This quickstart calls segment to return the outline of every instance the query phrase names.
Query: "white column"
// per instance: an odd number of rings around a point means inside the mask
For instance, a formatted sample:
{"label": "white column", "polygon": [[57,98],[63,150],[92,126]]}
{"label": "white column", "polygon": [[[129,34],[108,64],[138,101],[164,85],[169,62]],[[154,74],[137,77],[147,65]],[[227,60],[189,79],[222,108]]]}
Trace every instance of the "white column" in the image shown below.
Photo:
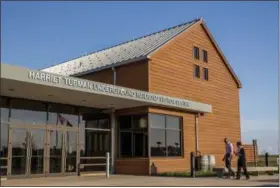
{"label": "white column", "polygon": [[116,110],[112,109],[111,114],[111,161],[112,173],[116,172],[115,171],[115,138],[116,122],[115,111]]}

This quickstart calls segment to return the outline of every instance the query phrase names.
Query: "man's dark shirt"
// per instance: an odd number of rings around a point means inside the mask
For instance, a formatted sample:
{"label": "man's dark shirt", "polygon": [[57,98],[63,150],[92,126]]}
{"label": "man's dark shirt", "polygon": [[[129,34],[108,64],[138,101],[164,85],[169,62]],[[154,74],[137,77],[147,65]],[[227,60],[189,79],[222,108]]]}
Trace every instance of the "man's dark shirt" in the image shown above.
{"label": "man's dark shirt", "polygon": [[238,156],[239,156],[238,160],[238,164],[240,165],[244,165],[242,164],[246,163],[246,156],[244,148],[240,148],[238,152]]}

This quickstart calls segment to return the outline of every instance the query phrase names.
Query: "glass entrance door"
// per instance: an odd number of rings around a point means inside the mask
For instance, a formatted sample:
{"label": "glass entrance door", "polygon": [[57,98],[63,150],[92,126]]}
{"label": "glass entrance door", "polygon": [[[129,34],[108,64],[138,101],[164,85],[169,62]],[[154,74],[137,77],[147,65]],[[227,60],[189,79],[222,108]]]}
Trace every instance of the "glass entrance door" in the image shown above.
{"label": "glass entrance door", "polygon": [[53,128],[49,127],[48,133],[48,137],[47,146],[48,144],[46,155],[47,162],[46,163],[48,167],[47,174],[48,175],[52,175],[76,173],[77,171],[77,163],[78,133],[78,128],[54,127]]}
{"label": "glass entrance door", "polygon": [[42,175],[44,174],[45,160],[44,160],[46,141],[46,130],[44,129],[34,128],[26,126],[11,126],[9,130],[10,139],[9,146],[9,164],[8,169],[9,175],[14,176]]}
{"label": "glass entrance door", "polygon": [[28,171],[27,170],[28,162],[27,158],[28,158],[27,154],[28,146],[29,141],[28,140],[29,134],[27,129],[23,128],[10,128],[11,142],[10,141],[11,149],[11,157],[9,158],[11,161],[10,171],[12,176],[15,175],[23,175],[23,176],[27,175]]}
{"label": "glass entrance door", "polygon": [[77,163],[78,155],[77,151],[78,147],[78,128],[67,128],[63,127],[55,128],[51,126],[44,126],[20,125],[10,125],[9,132],[8,161],[8,176],[42,176],[70,174],[75,174],[77,171]]}
{"label": "glass entrance door", "polygon": [[63,135],[63,131],[61,130],[56,129],[52,130],[49,130],[49,135],[48,146],[49,144],[48,153],[48,157],[47,157],[49,165],[49,173],[52,174],[62,173],[64,164],[63,162],[64,154],[63,149],[64,151],[63,142],[64,142]]}
{"label": "glass entrance door", "polygon": [[45,157],[46,135],[45,137],[46,130],[44,129],[31,129],[29,133],[30,133],[29,146],[30,150],[29,151],[29,165],[30,171],[28,172],[32,175],[33,174],[42,174],[46,171],[44,171],[45,164],[44,155]]}
{"label": "glass entrance door", "polygon": [[77,153],[78,133],[79,132],[75,131],[66,130],[65,133],[65,159],[65,173],[76,173],[77,169]]}

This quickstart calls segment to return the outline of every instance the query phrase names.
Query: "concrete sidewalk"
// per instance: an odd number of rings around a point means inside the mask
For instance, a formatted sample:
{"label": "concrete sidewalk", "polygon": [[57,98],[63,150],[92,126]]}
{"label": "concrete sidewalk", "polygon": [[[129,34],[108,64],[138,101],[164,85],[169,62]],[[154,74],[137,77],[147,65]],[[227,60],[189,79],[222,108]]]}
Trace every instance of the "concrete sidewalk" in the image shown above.
{"label": "concrete sidewalk", "polygon": [[40,178],[18,179],[13,179],[9,180],[1,181],[1,186],[275,186],[279,187],[279,175],[267,176],[269,175],[261,176],[252,176],[250,180],[232,180],[213,177],[205,178],[188,178],[162,177],[142,176],[120,175],[114,175],[107,179],[103,176],[87,177],[69,176],[65,177],[56,177]]}

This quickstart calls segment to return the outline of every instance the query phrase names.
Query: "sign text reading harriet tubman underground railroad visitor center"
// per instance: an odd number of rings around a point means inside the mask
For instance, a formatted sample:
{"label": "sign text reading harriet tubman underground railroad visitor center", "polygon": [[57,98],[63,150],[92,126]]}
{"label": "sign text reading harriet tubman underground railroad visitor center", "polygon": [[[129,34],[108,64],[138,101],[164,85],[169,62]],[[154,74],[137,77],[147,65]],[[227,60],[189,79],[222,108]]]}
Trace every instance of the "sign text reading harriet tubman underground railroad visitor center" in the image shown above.
{"label": "sign text reading harriet tubman underground railroad visitor center", "polygon": [[142,99],[142,100],[158,102],[165,104],[169,104],[174,105],[180,107],[189,107],[189,103],[186,101],[178,99],[174,99],[170,97],[166,97],[159,95],[135,90],[131,89],[118,87],[111,85],[104,84],[96,82],[78,79],[74,78],[58,76],[59,75],[54,75],[42,72],[29,71],[29,79],[32,79],[51,83],[60,85],[64,85],[77,88],[82,88],[99,92],[116,95],[117,96],[123,96],[136,99]]}

